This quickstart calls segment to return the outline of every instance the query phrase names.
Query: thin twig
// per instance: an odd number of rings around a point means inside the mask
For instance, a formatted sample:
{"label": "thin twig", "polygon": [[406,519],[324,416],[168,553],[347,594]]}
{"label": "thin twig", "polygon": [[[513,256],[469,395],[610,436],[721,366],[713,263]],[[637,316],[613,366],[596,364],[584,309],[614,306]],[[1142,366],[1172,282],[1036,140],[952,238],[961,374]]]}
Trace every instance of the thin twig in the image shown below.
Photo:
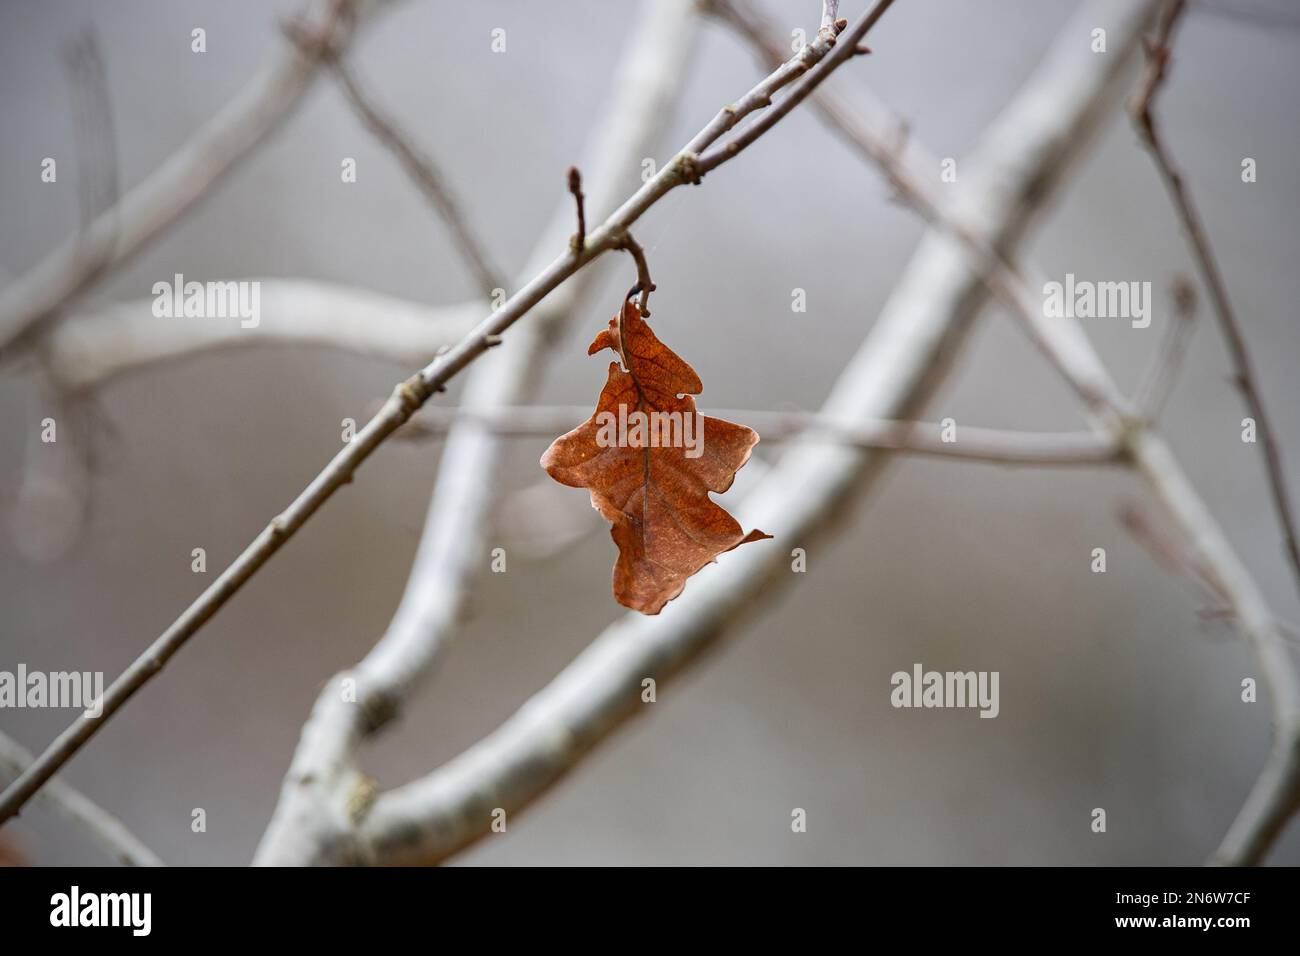
{"label": "thin twig", "polygon": [[[355,833],[328,830],[331,837],[262,862],[326,863],[334,862],[426,863],[440,861],[488,832],[494,806],[512,814],[528,806],[628,718],[647,711],[640,698],[645,677],[663,683],[741,626],[763,603],[793,581],[787,548],[768,547],[730,553],[689,588],[672,613],[649,619],[638,615],[617,622],[498,729],[435,772],[378,797]],[[1088,129],[1098,118],[1139,37],[1146,7],[1122,3],[1091,3],[1073,18],[995,126],[1005,130],[968,162],[964,189],[996,247],[1010,251],[1081,150]],[[924,239],[898,285],[834,387],[821,413],[842,422],[906,416],[932,394],[988,293],[969,253],[947,237],[934,231]],[[824,442],[801,442],[787,449],[769,475],[743,501],[736,517],[798,547],[815,548],[818,538],[845,528],[844,512],[880,474],[892,455]],[[1076,38],[1096,21],[1108,23],[1112,52],[1106,57],[1092,56]],[[892,122],[881,122],[880,133],[894,129]]]}
{"label": "thin twig", "polygon": [[[428,154],[420,150],[392,119],[383,114],[363,89],[358,79],[342,57],[332,56],[327,59],[331,69],[358,116],[375,137],[391,151],[451,232],[456,246],[473,274],[485,299],[491,300],[498,289],[505,289],[504,273],[492,264],[483,244],[474,233],[443,175]],[[286,26],[286,32],[298,42],[303,42],[296,32]]]}
{"label": "thin twig", "polygon": [[[700,180],[692,158],[731,128],[715,119],[688,144],[690,157],[684,153],[649,180],[591,235],[583,253],[575,257],[568,250],[509,299],[455,347],[397,386],[383,408],[331,461],[308,487],[272,521],[164,633],[109,686],[102,698],[102,716],[95,718],[80,717],[64,730],[37,760],[0,796],[0,824],[17,813],[26,800],[141,688],[343,484],[350,483],[356,470],[376,448],[433,395],[443,390],[453,377],[486,352],[504,332],[558,286],[598,256],[623,244],[629,228],[652,206],[677,185]],[[784,100],[801,101],[847,58],[822,51],[825,60],[791,88]],[[876,6],[852,32],[855,43],[894,1],[877,0]]]}
{"label": "thin twig", "polygon": [[645,251],[629,232],[624,234],[620,243],[620,247],[631,255],[636,265],[638,277],[637,283],[631,287],[627,295],[628,300],[636,295],[640,295],[639,308],[640,314],[644,317],[649,317],[651,313],[648,307],[649,295],[657,288],[651,278]]}
{"label": "thin twig", "polygon": [[1212,569],[1187,548],[1182,540],[1159,529],[1151,515],[1139,504],[1129,503],[1120,510],[1120,521],[1123,526],[1148,552],[1159,564],[1193,582],[1214,607],[1227,607],[1227,615],[1234,615],[1230,603],[1230,597],[1216,580]]}
{"label": "thin twig", "polygon": [[[508,440],[471,421],[459,421],[447,436],[418,546],[401,599],[383,635],[361,661],[324,687],[303,729],[274,814],[258,848],[255,863],[292,863],[314,858],[322,846],[340,842],[339,826],[349,827],[355,794],[369,792],[358,760],[362,742],[378,733],[436,670],[460,629],[467,600],[485,567],[480,559],[492,527]],[[629,49],[621,55],[601,119],[590,131],[584,151],[584,209],[604,217],[621,202],[642,158],[655,152],[686,79],[700,27],[695,0],[660,0],[644,6],[629,32]],[[571,318],[581,314],[598,284],[596,270],[584,270],[546,297],[526,322],[512,330],[509,345],[474,366],[462,390],[462,407],[484,412],[532,401],[543,370]],[[522,274],[524,278],[545,267],[559,245],[572,249],[572,198],[566,194],[539,235]],[[356,681],[358,704],[346,703],[337,692],[341,677]]]}
{"label": "thin twig", "polygon": [[[56,778],[48,782],[37,798],[82,829],[118,862],[133,866],[163,866],[163,861],[116,818],[60,778]],[[0,772],[15,778],[31,764],[33,757],[20,744],[0,732]]]}
{"label": "thin twig", "polygon": [[1266,473],[1284,544],[1296,584],[1300,589],[1300,538],[1284,471],[1280,445],[1270,417],[1266,412],[1260,387],[1250,358],[1241,324],[1230,301],[1225,280],[1210,243],[1209,237],[1183,178],[1176,166],[1153,114],[1152,105],[1166,77],[1171,59],[1171,37],[1185,6],[1184,0],[1170,0],[1163,12],[1154,39],[1146,43],[1147,69],[1131,108],[1132,118],[1165,186],[1189,243],[1230,353],[1235,372],[1234,379],[1256,424],[1256,433],[1264,454]]}
{"label": "thin twig", "polygon": [[[95,220],[115,209],[119,199],[118,153],[112,104],[108,89],[107,74],[96,32],[88,27],[70,44],[65,57],[72,85],[74,112],[74,132],[78,147],[78,195],[81,230],[78,235],[85,240]],[[86,249],[88,260],[83,266],[92,272],[100,270],[111,253],[113,233],[109,230],[102,241]]]}
{"label": "thin twig", "polygon": [[1174,282],[1171,292],[1174,303],[1174,310],[1169,325],[1150,367],[1137,391],[1134,402],[1147,422],[1154,423],[1158,419],[1171,392],[1186,351],[1195,323],[1196,295],[1194,286],[1180,275]]}
{"label": "thin twig", "polygon": [[[1102,441],[1092,432],[1029,432],[961,425],[952,441],[943,440],[944,425],[934,422],[889,420],[842,422],[817,413],[727,409],[713,409],[707,413],[713,417],[740,422],[758,431],[765,443],[797,440],[823,442],[1003,465],[1048,466],[1093,466],[1123,463],[1119,447]],[[442,437],[459,421],[474,420],[498,435],[510,437],[550,437],[568,430],[591,414],[587,406],[502,406],[487,412],[446,406],[427,407],[401,432],[404,439],[419,440]]]}
{"label": "thin twig", "polygon": [[[34,430],[24,453],[22,480],[12,506],[11,527],[16,548],[30,561],[41,563],[57,559],[74,544],[90,510],[92,484],[90,478],[94,435],[83,398],[69,392],[58,378],[48,371],[48,336],[39,340],[34,370],[44,414],[55,419],[62,434],[59,442],[46,444]],[[87,26],[69,46],[64,56],[71,81],[75,139],[77,146],[77,186],[82,260],[79,265],[91,277],[107,266],[116,238],[116,228],[105,228],[97,242],[86,241],[96,220],[114,223],[119,195],[118,154],[112,105],[104,61],[95,30]]]}
{"label": "thin twig", "polygon": [[[288,53],[259,73],[242,91],[151,174],[90,225],[62,243],[33,268],[0,290],[0,359],[35,340],[69,300],[86,289],[109,268],[120,266],[150,243],[217,186],[233,168],[281,124],[306,93],[321,64],[290,45]],[[314,13],[334,35],[333,48],[338,50],[354,35],[356,25],[392,3],[362,3],[353,16],[349,14],[353,0],[321,0]]]}
{"label": "thin twig", "polygon": [[[737,155],[759,138],[815,90],[831,69],[855,56],[860,41],[889,7],[889,2],[880,2],[850,31],[844,34],[842,44],[837,44],[836,35],[823,36],[824,41],[835,47],[827,54],[820,70],[756,120],[725,144],[700,157],[696,163],[697,172],[702,175]],[[839,25],[837,21],[833,33],[838,34]]]}
{"label": "thin twig", "polygon": [[[984,281],[991,292],[1008,305],[1034,343],[1087,405],[1094,428],[1104,437],[1122,444],[1139,474],[1176,521],[1189,544],[1231,600],[1233,612],[1270,686],[1274,729],[1273,747],[1259,779],[1215,855],[1215,862],[1252,863],[1260,860],[1300,803],[1300,687],[1277,624],[1264,596],[1165,442],[1155,434],[1127,400],[1076,322],[1046,318],[1034,290],[1043,284],[1028,281],[1005,255],[965,218],[952,214],[896,150],[872,133],[836,93],[814,96],[814,106],[856,149],[878,166],[900,197],[936,227],[965,246],[982,265]],[[715,6],[739,19],[736,0],[714,0]],[[755,43],[765,55],[772,43]],[[741,31],[752,37],[755,29]]]}
{"label": "thin twig", "polygon": [[581,184],[581,174],[577,166],[571,166],[568,171],[567,178],[569,191],[574,198],[576,210],[577,231],[571,239],[571,248],[575,254],[580,255],[585,246],[586,238],[586,227],[584,203],[584,197]]}

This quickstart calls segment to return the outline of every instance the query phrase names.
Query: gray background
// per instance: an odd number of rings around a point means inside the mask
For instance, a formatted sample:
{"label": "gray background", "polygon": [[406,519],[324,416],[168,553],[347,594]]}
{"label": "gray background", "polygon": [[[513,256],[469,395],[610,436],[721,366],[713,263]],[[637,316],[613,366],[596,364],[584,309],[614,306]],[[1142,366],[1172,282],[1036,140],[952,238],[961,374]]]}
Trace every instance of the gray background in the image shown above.
{"label": "gray background", "polygon": [[[1260,676],[1239,639],[1198,619],[1199,595],[1155,565],[1116,522],[1117,506],[1145,492],[1124,472],[1026,470],[902,460],[778,600],[526,813],[458,859],[467,863],[1197,863],[1216,846],[1262,764],[1268,741],[1268,704],[1239,701],[1240,679]],[[0,536],[0,668],[120,670],[200,591],[189,550],[203,545],[214,573],[337,451],[340,418],[360,415],[410,370],[306,348],[214,355],[139,374],[104,391],[92,515],[75,550],[50,566],[31,566]],[[246,863],[268,818],[302,720],[323,680],[361,656],[386,626],[405,579],[437,463],[437,447],[391,444],[69,766],[66,774],[174,863]],[[655,329],[702,373],[705,408],[815,408],[882,305],[922,231],[916,218],[889,201],[882,183],[802,110],[701,188],[678,190],[637,227],[658,281]],[[469,4],[412,0],[366,31],[353,58],[371,90],[442,161],[497,261],[517,271],[558,199],[632,22],[630,4],[593,2]],[[86,22],[96,25],[108,67],[124,185],[136,183],[232,95],[281,42],[274,25],[292,4],[6,2],[0,9],[0,269],[18,275],[76,227],[75,146],[62,46]],[[160,277],[307,276],[434,302],[458,302],[474,289],[442,229],[391,158],[361,129],[332,85],[322,81],[284,129],[179,226],[87,298],[91,303],[143,297]],[[1283,3],[1198,6],[1184,25],[1161,116],[1219,250],[1294,477],[1300,472],[1296,331],[1300,33]],[[365,760],[384,787],[418,776],[495,727],[620,613],[607,593],[613,546],[598,530],[561,555],[484,577],[462,636],[436,680]],[[843,69],[831,82],[870,84],[938,155],[962,156],[1033,67],[1074,4],[1041,0],[903,0],[871,35],[875,54]],[[1138,383],[1168,318],[1166,285],[1191,264],[1152,168],[1123,116],[1115,115],[1036,233],[1028,255],[1049,276],[1153,281],[1158,311],[1148,331],[1098,319],[1087,329],[1126,389]],[[1300,620],[1255,447],[1239,442],[1240,406],[1214,321],[1204,311],[1164,423],[1172,443],[1281,616]],[[992,309],[926,417],[1013,428],[1059,429],[1081,424],[1074,399],[1006,317]],[[661,159],[759,75],[749,53],[723,27],[707,25]],[[1002,715],[891,709],[888,675],[917,661],[931,668],[1000,670]],[[545,402],[592,401],[606,366],[583,353],[629,278],[624,261],[604,264],[603,291],[578,318],[547,376]],[[11,508],[26,438],[45,413],[32,379],[8,369],[0,381],[0,495]],[[45,810],[34,809],[7,832],[36,863],[96,862],[106,858]],[[3,711],[3,730],[38,750],[69,720],[68,712]],[[509,489],[534,483],[545,439],[520,440],[502,479]],[[1300,864],[1300,827],[1292,826],[1270,860]],[[780,4],[792,26],[816,27],[816,3]],[[58,188],[38,182],[41,156],[61,156]],[[359,183],[339,183],[339,157],[358,158]],[[189,30],[206,26],[209,53],[190,54]],[[1241,156],[1258,159],[1259,183],[1240,183]],[[508,54],[489,54],[489,31],[507,28]],[[1107,548],[1109,573],[1089,573],[1090,550]],[[1090,809],[1108,809],[1109,833],[1090,833]],[[793,806],[808,810],[808,833],[789,832]],[[808,289],[808,313],[790,313],[793,287]],[[207,809],[207,833],[190,833],[191,808]]]}

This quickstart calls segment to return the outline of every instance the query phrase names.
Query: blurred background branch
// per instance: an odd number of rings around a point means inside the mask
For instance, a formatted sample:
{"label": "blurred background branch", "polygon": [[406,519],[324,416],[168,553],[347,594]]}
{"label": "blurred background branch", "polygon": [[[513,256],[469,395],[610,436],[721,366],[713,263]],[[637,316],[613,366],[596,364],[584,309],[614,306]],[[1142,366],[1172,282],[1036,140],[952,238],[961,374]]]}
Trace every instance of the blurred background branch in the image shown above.
{"label": "blurred background branch", "polygon": [[[565,196],[539,238],[511,297],[486,243],[472,231],[446,175],[400,124],[365,93],[344,56],[356,25],[385,3],[330,0],[287,26],[292,48],[150,177],[120,200],[103,62],[91,34],[73,59],[82,174],[82,230],[0,294],[0,354],[34,360],[50,407],[75,428],[57,456],[29,445],[16,515],[48,538],[60,524],[30,502],[66,486],[82,504],[66,510],[75,536],[86,497],[94,393],[136,370],[239,345],[314,344],[412,366],[439,357],[397,388],[360,434],[110,690],[105,719],[167,660],[427,398],[473,362],[459,407],[429,407],[403,431],[447,437],[420,541],[402,599],[381,641],[322,689],[303,732],[256,862],[439,862],[486,833],[494,809],[523,809],[641,706],[642,681],[673,676],[738,626],[787,581],[783,546],[726,556],[659,619],[631,618],[613,625],[502,726],[435,771],[385,793],[361,769],[361,749],[409,705],[446,656],[484,571],[510,438],[561,431],[585,409],[537,403],[548,358],[599,281],[588,264],[607,250],[629,248],[648,288],[647,256],[628,227],[668,192],[734,157],[805,99],[852,151],[881,168],[897,199],[919,211],[931,230],[820,412],[735,412],[769,439],[792,441],[774,468],[755,459],[744,489],[744,521],[799,545],[844,528],[835,518],[875,486],[892,450],[1019,465],[1132,464],[1171,517],[1178,532],[1161,532],[1140,507],[1126,510],[1123,523],[1162,563],[1197,582],[1220,616],[1243,632],[1269,687],[1274,742],[1263,771],[1213,860],[1248,864],[1261,861],[1300,801],[1300,688],[1264,593],[1166,445],[1151,429],[1186,354],[1196,299],[1185,279],[1175,283],[1173,320],[1131,402],[1078,325],[1044,318],[1033,272],[1015,263],[1021,239],[1111,105],[1157,3],[1095,0],[1078,11],[983,139],[949,202],[928,185],[939,162],[859,83],[818,84],[835,66],[864,51],[859,42],[887,2],[848,29],[833,0],[824,1],[817,36],[789,58],[788,41],[743,0],[668,0],[646,5],[582,163],[591,180],[569,179],[581,213],[576,244],[572,202]],[[485,321],[478,300],[436,308],[359,287],[301,279],[261,279],[265,315],[260,328],[153,322],[148,300],[77,308],[74,299],[173,224],[289,114],[322,63],[332,69],[351,108],[429,200],[493,312]],[[1006,305],[1087,407],[1090,432],[1036,432],[959,426],[957,443],[940,440],[939,425],[915,420],[947,376],[977,314],[991,296]],[[1188,193],[1157,131],[1149,106],[1166,73],[1169,37],[1182,3],[1166,6],[1132,111],[1189,235],[1250,411],[1259,419],[1270,487],[1297,574],[1300,570],[1278,449],[1224,282]],[[751,46],[772,73],[717,117],[620,207],[638,166],[653,150],[688,74],[700,6],[717,15]],[[4,796],[8,813],[84,743],[94,728],[71,726],[37,762],[0,739],[25,783]],[[123,860],[158,862],[116,822],[52,779],[40,793],[82,808],[80,819]],[[1081,39],[1099,22],[1108,27],[1110,49],[1099,57]]]}

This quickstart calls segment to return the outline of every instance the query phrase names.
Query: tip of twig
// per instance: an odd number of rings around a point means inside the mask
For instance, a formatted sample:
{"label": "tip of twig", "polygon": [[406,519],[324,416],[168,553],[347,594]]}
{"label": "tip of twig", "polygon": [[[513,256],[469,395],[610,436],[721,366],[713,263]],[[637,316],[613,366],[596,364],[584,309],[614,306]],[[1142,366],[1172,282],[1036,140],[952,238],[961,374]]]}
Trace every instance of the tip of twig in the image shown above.
{"label": "tip of twig", "polygon": [[567,172],[567,177],[569,192],[577,194],[581,189],[581,174],[579,170],[576,166],[570,166]]}

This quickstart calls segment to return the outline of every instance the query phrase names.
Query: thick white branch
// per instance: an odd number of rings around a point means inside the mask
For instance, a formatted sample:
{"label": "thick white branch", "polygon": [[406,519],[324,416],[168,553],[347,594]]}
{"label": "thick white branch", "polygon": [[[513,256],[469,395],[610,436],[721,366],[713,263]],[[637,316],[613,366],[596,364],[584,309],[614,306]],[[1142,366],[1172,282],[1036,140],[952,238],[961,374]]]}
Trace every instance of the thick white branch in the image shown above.
{"label": "thick white branch", "polygon": [[[451,428],[419,546],[402,600],[383,638],[347,676],[357,681],[359,704],[345,703],[338,691],[341,675],[324,688],[305,727],[276,811],[256,856],[259,863],[301,862],[318,855],[340,825],[349,827],[344,808],[361,779],[354,752],[363,734],[373,732],[395,712],[412,688],[432,671],[453,634],[482,561],[496,489],[493,480],[505,447],[503,438],[483,421],[470,418]],[[614,83],[611,104],[587,152],[586,208],[597,217],[608,215],[639,170],[642,158],[651,154],[686,76],[698,26],[694,0],[663,0],[648,4],[632,30],[633,44]],[[493,353],[484,358],[469,377],[462,405],[483,414],[528,400],[536,385],[544,354],[559,327],[591,289],[595,273],[588,269],[557,290]],[[565,247],[574,228],[574,211],[566,196],[540,237],[524,273],[529,276],[544,268],[556,249]]]}
{"label": "thick white branch", "polygon": [[127,302],[72,315],[52,327],[41,353],[53,385],[74,392],[102,386],[116,377],[161,362],[172,361],[208,351],[281,343],[311,344],[389,360],[408,366],[425,362],[441,348],[461,340],[481,317],[483,305],[474,301],[446,307],[431,307],[368,290],[325,282],[297,279],[260,279],[260,324],[245,329],[237,317],[226,319],[153,316],[151,299]]}
{"label": "thick white branch", "polygon": [[[641,680],[669,678],[744,619],[760,602],[788,580],[788,548],[807,545],[874,476],[890,455],[851,447],[802,443],[788,452],[741,508],[740,521],[771,531],[778,540],[727,554],[658,617],[631,616],[614,625],[498,729],[433,774],[379,796],[364,820],[358,845],[330,847],[333,857],[409,863],[439,861],[487,832],[494,807],[516,810],[531,802],[640,707]],[[1000,250],[1010,251],[1074,157],[1099,111],[1118,97],[1115,78],[1136,46],[1144,12],[1153,4],[1093,3],[1069,25],[1023,90],[1002,114],[978,155],[966,164],[960,209],[967,221],[978,222]],[[987,294],[978,261],[958,241],[933,233],[925,239],[873,329],[837,383],[821,414],[849,425],[865,419],[902,417],[924,400]],[[1109,23],[1111,54],[1095,56],[1080,39],[1095,22]]]}
{"label": "thick white branch", "polygon": [[[0,354],[53,315],[97,278],[134,256],[208,193],[245,156],[275,130],[306,94],[321,65],[319,58],[306,55],[287,42],[275,61],[261,70],[240,93],[150,175],[122,197],[119,202],[47,255],[39,264],[0,290]],[[324,0],[313,10],[315,25],[328,32],[335,48],[346,44],[354,25],[366,20],[393,0]]]}
{"label": "thick white branch", "polygon": [[[938,229],[960,243],[984,268],[989,289],[1011,308],[1031,338],[1087,405],[1096,431],[1104,440],[1118,444],[1177,522],[1199,565],[1209,573],[1253,650],[1270,692],[1274,734],[1273,745],[1261,775],[1212,860],[1217,863],[1258,863],[1300,803],[1300,683],[1286,653],[1285,639],[1258,586],[1184,473],[1169,448],[1125,398],[1077,321],[1046,318],[1035,290],[1043,288],[1041,281],[1026,278],[994,243],[958,211],[947,209],[928,184],[932,179],[910,167],[899,152],[881,141],[836,94],[815,98],[816,107],[857,151],[879,165],[902,197]],[[1129,7],[1130,17],[1149,17],[1155,4]],[[1011,143],[1018,134],[1014,129],[1003,130]],[[1110,22],[1099,9],[1097,22]]]}

